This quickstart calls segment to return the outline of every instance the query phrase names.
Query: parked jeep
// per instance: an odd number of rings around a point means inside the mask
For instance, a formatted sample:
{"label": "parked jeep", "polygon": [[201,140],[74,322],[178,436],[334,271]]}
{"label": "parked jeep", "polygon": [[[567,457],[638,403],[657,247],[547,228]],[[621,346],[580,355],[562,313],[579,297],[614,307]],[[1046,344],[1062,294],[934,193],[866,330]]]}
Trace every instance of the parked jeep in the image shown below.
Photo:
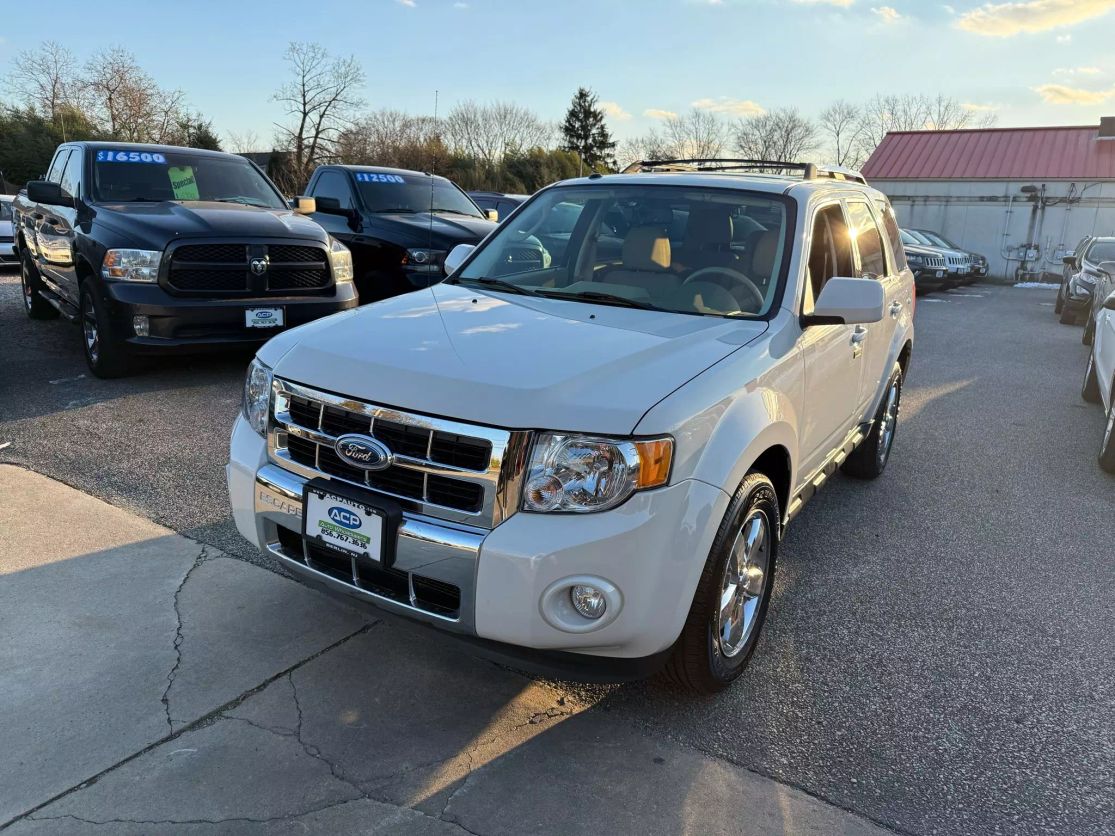
{"label": "parked jeep", "polygon": [[[697,692],[722,689],[741,673],[754,651],[771,600],[779,547],[786,525],[837,469],[864,480],[880,476],[890,459],[912,346],[914,286],[888,200],[854,172],[787,163],[794,177],[736,172],[749,162],[686,163],[691,172],[660,173],[675,162],[645,164],[644,172],[573,179],[541,190],[475,249],[464,244],[450,253],[448,281],[277,336],[259,351],[246,376],[242,411],[233,430],[227,476],[235,524],[243,536],[309,585],[452,631],[498,655],[518,657],[573,676],[620,678],[646,674],[664,665],[674,679]],[[540,260],[517,261],[524,241],[555,241],[559,246]],[[559,239],[547,235],[555,214],[574,215],[570,233]],[[738,244],[737,225],[758,232]]]}
{"label": "parked jeep", "polygon": [[30,182],[14,202],[15,248],[20,261],[24,306],[33,320],[63,316],[81,325],[87,366],[100,378],[127,374],[137,356],[260,344],[280,330],[357,305],[349,251],[312,221],[291,211],[279,191],[257,167],[238,155],[176,147],[119,143],[73,142],[58,147],[45,179]]}
{"label": "parked jeep", "polygon": [[363,166],[326,165],[315,170],[306,192],[316,200],[316,212],[311,216],[352,251],[357,288],[364,303],[431,286],[445,277],[444,258],[453,247],[462,243],[474,244],[497,226],[460,188],[445,178],[409,170]]}

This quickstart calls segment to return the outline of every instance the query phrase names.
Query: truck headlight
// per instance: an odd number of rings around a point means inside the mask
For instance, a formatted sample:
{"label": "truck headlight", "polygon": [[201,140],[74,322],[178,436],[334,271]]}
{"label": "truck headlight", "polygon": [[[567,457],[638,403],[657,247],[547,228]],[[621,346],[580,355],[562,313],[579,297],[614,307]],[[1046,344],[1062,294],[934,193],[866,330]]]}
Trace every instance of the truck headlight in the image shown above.
{"label": "truck headlight", "polygon": [[330,249],[329,254],[332,271],[335,283],[352,282],[354,277],[353,262],[350,250],[342,243],[334,238],[330,238]]}
{"label": "truck headlight", "polygon": [[925,264],[925,260],[923,256],[912,254],[907,254],[907,260],[910,265],[916,267],[923,267]]}
{"label": "truck headlight", "polygon": [[102,274],[105,279],[123,281],[153,283],[157,281],[159,268],[163,253],[158,251],[131,249],[112,249],[107,251],[102,264]]}
{"label": "truck headlight", "polygon": [[406,251],[402,263],[405,268],[413,272],[436,274],[440,275],[443,271],[443,267],[447,252],[442,250],[437,250],[422,248],[413,248]]}
{"label": "truck headlight", "polygon": [[257,359],[253,359],[249,367],[245,380],[242,401],[242,414],[250,426],[260,435],[265,435],[267,427],[272,389],[273,374],[271,369]]}
{"label": "truck headlight", "polygon": [[661,486],[668,482],[674,441],[669,437],[641,440],[627,440],[544,432],[535,437],[521,508],[525,511],[582,513],[607,510],[619,505],[637,491]]}

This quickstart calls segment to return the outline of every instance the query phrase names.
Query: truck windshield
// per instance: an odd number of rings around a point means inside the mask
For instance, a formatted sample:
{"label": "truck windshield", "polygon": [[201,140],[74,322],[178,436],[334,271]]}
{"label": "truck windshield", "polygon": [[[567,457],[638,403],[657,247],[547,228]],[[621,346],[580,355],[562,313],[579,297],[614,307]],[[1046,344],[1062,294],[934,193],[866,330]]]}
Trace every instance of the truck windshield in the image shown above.
{"label": "truck windshield", "polygon": [[788,201],[780,195],[741,190],[624,184],[551,188],[539,194],[487,239],[472,259],[451,281],[501,292],[541,296],[578,302],[718,316],[764,316],[775,304],[787,270],[789,241]]}
{"label": "truck windshield", "polygon": [[375,213],[399,213],[410,214],[428,212],[432,209],[436,213],[456,214],[481,219],[485,217],[464,193],[448,180],[427,175],[368,172],[358,172],[354,174],[361,197],[368,211]]}
{"label": "truck windshield", "polygon": [[119,149],[96,149],[93,161],[93,193],[95,200],[102,202],[149,202],[172,201],[182,202],[209,201],[235,203],[273,209],[286,208],[280,196],[270,184],[247,160],[234,155],[222,156],[196,154],[186,151],[152,152],[123,148]]}
{"label": "truck windshield", "polygon": [[1107,240],[1109,241],[1097,241],[1093,243],[1086,256],[1087,260],[1095,264],[1108,261],[1115,261],[1115,241]]}

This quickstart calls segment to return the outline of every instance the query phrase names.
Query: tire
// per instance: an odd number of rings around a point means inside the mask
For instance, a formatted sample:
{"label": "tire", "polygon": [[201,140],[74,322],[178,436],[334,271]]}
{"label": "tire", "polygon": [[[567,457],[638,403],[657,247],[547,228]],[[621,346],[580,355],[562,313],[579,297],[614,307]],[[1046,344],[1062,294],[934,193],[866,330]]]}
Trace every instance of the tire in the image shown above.
{"label": "tire", "polygon": [[1074,325],[1078,324],[1078,318],[1076,312],[1067,305],[1062,304],[1059,319],[1060,324],[1067,325]]}
{"label": "tire", "polygon": [[82,282],[80,290],[80,309],[82,342],[85,358],[90,371],[98,378],[109,379],[127,375],[132,369],[132,359],[126,354],[126,347],[119,338],[109,317],[106,304],[101,297],[93,281],[87,280]]}
{"label": "tire", "polygon": [[1081,395],[1084,401],[1091,403],[1097,403],[1101,402],[1101,397],[1094,359],[1094,352],[1089,352],[1087,365]]}
{"label": "tire", "polygon": [[1081,339],[1082,344],[1088,346],[1092,346],[1094,338],[1094,322],[1091,317],[1091,312],[1089,311],[1084,315],[1087,317]]}
{"label": "tire", "polygon": [[1057,315],[1061,314],[1064,304],[1063,292],[1064,290],[1063,284],[1059,287],[1054,307],[1054,313]]}
{"label": "tire", "polygon": [[1115,474],[1115,388],[1113,388],[1111,408],[1107,412],[1107,418],[1104,437],[1098,457],[1098,463],[1103,470],[1109,473]]}
{"label": "tire", "polygon": [[901,367],[896,362],[890,377],[881,402],[877,410],[870,434],[848,457],[841,468],[847,475],[861,479],[873,479],[882,474],[888,462],[897,428],[901,397],[901,389],[903,380]]}
{"label": "tire", "polygon": [[[754,472],[748,475],[736,491],[718,530],[700,579],[683,630],[663,671],[665,678],[692,693],[710,694],[723,690],[739,677],[751,659],[765,620],[773,588],[781,517],[777,494],[771,480],[762,473]],[[737,617],[724,622],[721,605],[730,586],[736,590],[723,610]]]}
{"label": "tire", "polygon": [[21,288],[25,311],[32,320],[47,320],[59,317],[59,311],[44,298],[40,292],[42,286],[37,269],[32,262],[29,255],[25,254],[20,263]]}

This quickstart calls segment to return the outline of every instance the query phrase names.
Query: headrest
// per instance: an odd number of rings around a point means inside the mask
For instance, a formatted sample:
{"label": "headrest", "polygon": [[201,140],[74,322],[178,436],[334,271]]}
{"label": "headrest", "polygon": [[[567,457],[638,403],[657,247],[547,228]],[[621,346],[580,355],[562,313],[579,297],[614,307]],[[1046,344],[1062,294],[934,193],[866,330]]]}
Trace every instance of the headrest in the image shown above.
{"label": "headrest", "polygon": [[689,213],[686,232],[686,246],[699,247],[710,245],[722,246],[731,244],[733,239],[733,222],[729,207],[712,204],[700,204],[693,207]]}
{"label": "headrest", "polygon": [[757,236],[754,243],[754,249],[751,260],[752,269],[751,274],[755,279],[764,279],[770,277],[775,266],[774,262],[779,246],[779,233],[775,231],[766,231]]}
{"label": "headrest", "polygon": [[622,261],[625,269],[642,271],[667,271],[671,265],[671,251],[669,239],[660,225],[636,226],[629,230],[624,240],[622,250]]}

